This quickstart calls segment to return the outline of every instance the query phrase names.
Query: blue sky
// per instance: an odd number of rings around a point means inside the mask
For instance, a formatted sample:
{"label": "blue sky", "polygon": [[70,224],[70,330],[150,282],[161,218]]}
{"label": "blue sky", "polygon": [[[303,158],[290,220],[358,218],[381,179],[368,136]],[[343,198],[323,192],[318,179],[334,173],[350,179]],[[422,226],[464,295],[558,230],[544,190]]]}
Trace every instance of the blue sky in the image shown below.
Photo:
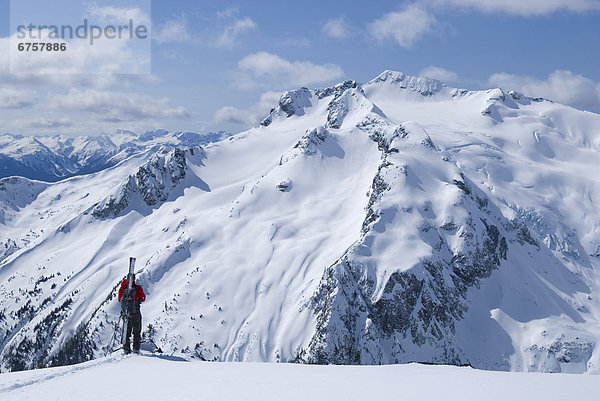
{"label": "blue sky", "polygon": [[[15,71],[8,68],[9,36],[15,29],[10,19],[10,1],[0,0],[0,131],[25,134],[96,134],[122,128],[139,132],[154,128],[203,132],[221,130],[236,132],[254,125],[276,102],[281,91],[302,86],[322,87],[351,78],[364,83],[386,69],[437,78],[452,86],[476,89],[501,86],[505,90],[515,89],[533,96],[542,96],[583,109],[600,112],[600,0],[442,0],[378,1],[376,6],[363,2],[308,0],[300,2],[270,1],[221,2],[178,0],[153,0],[149,11],[149,1],[122,0],[94,2],[54,1],[50,9],[41,9],[47,1],[15,0],[17,4],[39,12],[28,14],[34,24],[50,24],[67,16],[77,19],[86,9],[94,8],[96,14],[108,8],[122,15],[134,15],[151,20],[151,74],[90,74],[74,65],[67,75],[60,60],[49,75],[32,74],[24,64]],[[138,63],[141,58],[125,54],[126,49],[106,49],[102,59],[94,59],[94,65],[124,68]],[[21,18],[26,11],[18,10]]]}

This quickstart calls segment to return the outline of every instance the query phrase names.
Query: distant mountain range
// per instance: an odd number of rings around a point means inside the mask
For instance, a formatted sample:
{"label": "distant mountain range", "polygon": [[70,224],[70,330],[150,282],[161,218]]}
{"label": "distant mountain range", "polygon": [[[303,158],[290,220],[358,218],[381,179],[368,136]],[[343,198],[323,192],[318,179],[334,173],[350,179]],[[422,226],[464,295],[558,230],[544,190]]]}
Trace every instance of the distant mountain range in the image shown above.
{"label": "distant mountain range", "polygon": [[480,91],[453,88],[433,79],[386,71],[368,83],[347,81],[326,89],[299,89],[285,93],[259,126],[235,135],[152,132],[139,136],[124,131],[110,136],[82,138],[0,136],[1,166],[11,176],[0,180],[0,362],[2,371],[68,364],[105,355],[116,345],[111,341],[119,314],[115,291],[126,272],[129,255],[138,257],[137,279],[148,295],[142,310],[145,335],[166,351],[213,361],[260,361],[335,364],[381,364],[417,362],[469,365],[483,369],[553,372],[600,372],[600,115],[498,88]]}
{"label": "distant mountain range", "polygon": [[158,129],[138,135],[130,131],[119,130],[112,134],[108,135],[69,137],[59,135],[53,136],[28,136],[8,134],[0,135],[0,177],[20,176],[32,179],[53,182],[73,176],[94,173],[115,165],[136,153],[145,152],[151,149],[161,147],[189,147],[202,145],[220,140],[228,136],[225,132],[202,134],[187,132],[172,132]]}

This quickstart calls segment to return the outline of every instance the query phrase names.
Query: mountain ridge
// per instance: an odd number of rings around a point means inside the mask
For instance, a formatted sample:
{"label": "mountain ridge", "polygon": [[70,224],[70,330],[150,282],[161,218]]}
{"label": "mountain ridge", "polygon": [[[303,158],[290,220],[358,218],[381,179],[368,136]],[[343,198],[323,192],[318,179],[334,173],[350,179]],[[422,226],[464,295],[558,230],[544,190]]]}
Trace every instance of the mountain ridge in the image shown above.
{"label": "mountain ridge", "polygon": [[[48,184],[14,177],[0,180],[1,248],[6,250],[0,260],[0,308],[0,361],[4,369],[16,370],[88,360],[110,351],[109,343],[118,313],[115,292],[128,256],[139,257],[138,279],[149,295],[144,310],[145,335],[166,349],[207,360],[363,364],[420,362],[466,364],[483,369],[558,372],[596,372],[600,369],[598,277],[600,238],[600,187],[593,172],[598,160],[600,116],[545,101],[535,101],[498,90],[461,92],[430,80],[387,71],[365,85],[350,80],[326,89],[287,91],[260,126],[219,141],[193,147],[173,146],[150,148],[99,172]],[[42,332],[48,341],[35,341]],[[162,133],[148,134],[158,140]]]}
{"label": "mountain ridge", "polygon": [[143,152],[154,147],[166,146],[177,147],[193,147],[220,140],[230,135],[224,132],[201,134],[183,131],[179,132],[171,132],[161,129],[155,129],[138,135],[131,131],[117,130],[112,134],[105,134],[94,136],[67,137],[62,135],[32,137],[20,135],[6,134],[0,136],[0,161],[3,167],[0,171],[0,178],[10,176],[19,176],[44,181],[53,182],[79,175],[94,173],[114,166],[134,154]]}

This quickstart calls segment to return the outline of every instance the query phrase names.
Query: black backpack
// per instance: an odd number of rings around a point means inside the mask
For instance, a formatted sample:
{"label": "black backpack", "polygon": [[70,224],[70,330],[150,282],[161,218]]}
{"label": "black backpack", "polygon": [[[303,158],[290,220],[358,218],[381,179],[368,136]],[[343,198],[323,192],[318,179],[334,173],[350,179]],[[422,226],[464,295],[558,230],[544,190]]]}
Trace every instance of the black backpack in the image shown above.
{"label": "black backpack", "polygon": [[136,289],[134,285],[133,287],[124,289],[121,300],[121,310],[123,314],[130,315],[135,313],[135,297]]}

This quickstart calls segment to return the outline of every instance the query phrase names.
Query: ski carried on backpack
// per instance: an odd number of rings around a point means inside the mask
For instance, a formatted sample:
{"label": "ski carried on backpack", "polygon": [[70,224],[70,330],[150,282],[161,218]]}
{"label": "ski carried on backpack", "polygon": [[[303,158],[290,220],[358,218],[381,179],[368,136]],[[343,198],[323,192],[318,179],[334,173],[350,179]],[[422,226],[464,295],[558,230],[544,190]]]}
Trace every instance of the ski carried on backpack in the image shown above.
{"label": "ski carried on backpack", "polygon": [[129,262],[129,269],[127,277],[128,285],[127,289],[123,292],[121,300],[121,318],[123,321],[123,325],[121,331],[121,344],[124,345],[125,343],[125,332],[126,328],[129,323],[130,317],[134,310],[135,306],[135,289],[133,286],[133,281],[136,257],[130,257]]}

